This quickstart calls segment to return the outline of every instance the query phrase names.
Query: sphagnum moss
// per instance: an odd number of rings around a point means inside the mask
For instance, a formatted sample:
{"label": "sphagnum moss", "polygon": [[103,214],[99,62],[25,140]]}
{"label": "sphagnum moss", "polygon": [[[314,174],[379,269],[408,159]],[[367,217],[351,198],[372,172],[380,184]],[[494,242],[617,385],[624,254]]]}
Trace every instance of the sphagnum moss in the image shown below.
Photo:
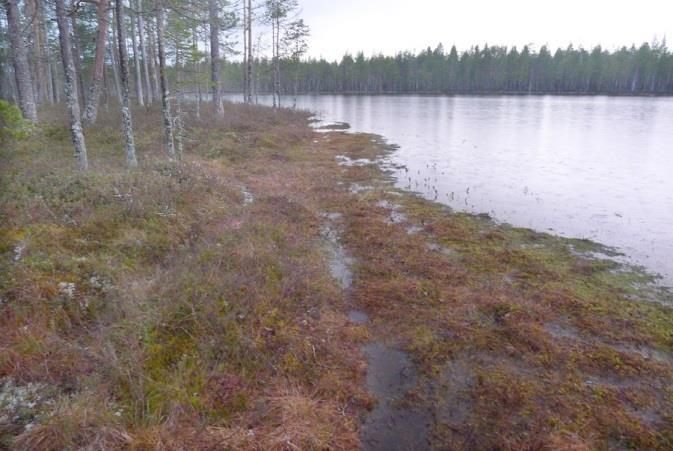
{"label": "sphagnum moss", "polygon": [[[434,418],[429,437],[434,448],[669,448],[672,441],[673,312],[664,303],[670,294],[650,286],[647,275],[593,259],[590,252],[611,253],[592,242],[563,239],[494,223],[487,218],[451,212],[447,208],[393,188],[390,177],[374,163],[392,149],[371,135],[312,132],[303,113],[229,105],[223,120],[208,119],[189,124],[185,159],[178,165],[164,161],[159,111],[137,116],[139,171],[126,171],[114,114],[102,113],[99,125],[87,131],[92,170],[84,175],[74,171],[64,123],[58,119],[28,139],[0,150],[3,174],[1,198],[0,377],[20,387],[47,387],[55,403],[35,405],[8,428],[0,425],[1,442],[28,449],[46,441],[59,449],[97,442],[109,448],[155,448],[164,442],[188,448],[285,448],[288,442],[303,449],[358,448],[360,419],[376,402],[365,390],[366,363],[360,347],[369,340],[390,343],[408,352],[421,374],[416,387],[396,403],[415,406]],[[339,242],[353,259],[351,287],[332,279],[324,245],[325,212],[340,213]],[[350,324],[345,313],[354,307],[365,311],[371,320],[365,324]],[[337,156],[371,163],[340,166]]]}

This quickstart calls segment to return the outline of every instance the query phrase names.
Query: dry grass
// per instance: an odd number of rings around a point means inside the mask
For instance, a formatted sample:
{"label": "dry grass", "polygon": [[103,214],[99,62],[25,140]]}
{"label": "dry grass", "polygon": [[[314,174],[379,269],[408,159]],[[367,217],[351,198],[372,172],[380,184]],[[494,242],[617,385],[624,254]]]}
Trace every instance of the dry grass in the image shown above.
{"label": "dry grass", "polygon": [[[87,133],[92,170],[83,175],[73,170],[67,135],[61,119],[45,127],[41,133],[2,152],[2,310],[0,342],[0,376],[22,383],[43,382],[57,387],[56,406],[38,406],[27,417],[30,424],[15,441],[10,434],[1,438],[16,449],[61,449],[70,447],[187,449],[195,447],[302,448],[351,448],[357,441],[357,407],[369,401],[358,381],[365,374],[357,345],[359,339],[341,312],[342,294],[329,275],[320,245],[320,215],[311,185],[295,185],[315,178],[324,168],[297,167],[292,161],[307,157],[300,150],[313,138],[304,114],[228,105],[226,121],[190,123],[187,152],[182,163],[173,166],[162,154],[159,115],[154,110],[135,123],[141,169],[129,173],[124,167],[115,115],[105,114],[98,125]],[[256,202],[245,206],[241,186],[251,189]],[[288,183],[276,184],[281,171]]]}
{"label": "dry grass", "polygon": [[[335,155],[376,159],[388,150],[370,136],[311,132],[304,113],[227,105],[225,120],[190,121],[183,162],[170,164],[163,154],[159,112],[135,111],[140,170],[126,171],[116,113],[103,113],[99,125],[87,132],[92,170],[84,174],[75,172],[68,135],[60,112],[49,112],[54,122],[34,136],[0,151],[0,275],[0,379],[49,385],[49,395],[0,432],[0,446],[22,449],[357,449],[360,416],[373,404],[364,387],[366,366],[360,347],[369,340],[384,340],[407,350],[423,374],[411,400],[433,414],[432,441],[437,449],[545,449],[670,448],[673,442],[673,314],[671,309],[643,298],[669,296],[647,286],[647,276],[577,255],[576,250],[593,250],[595,245],[497,225],[483,218],[457,214],[408,194],[396,193],[377,165],[339,166]],[[321,237],[326,212],[340,212],[341,241],[356,259],[354,287],[343,291],[330,275]],[[352,325],[343,313],[354,305],[372,316],[370,325]],[[396,205],[407,217],[394,222],[383,200]],[[351,194],[350,182],[375,188]],[[242,186],[255,198],[249,204]],[[421,232],[408,234],[412,224]]]}

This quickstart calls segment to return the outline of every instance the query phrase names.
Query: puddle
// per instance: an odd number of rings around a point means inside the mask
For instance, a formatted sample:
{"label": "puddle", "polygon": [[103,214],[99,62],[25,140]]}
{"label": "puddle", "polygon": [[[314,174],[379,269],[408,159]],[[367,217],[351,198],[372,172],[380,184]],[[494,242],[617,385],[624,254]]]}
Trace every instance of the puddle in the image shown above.
{"label": "puddle", "polygon": [[458,255],[457,251],[454,250],[436,243],[428,243],[427,245],[426,243],[426,248],[430,251],[434,252],[438,252],[446,256],[454,256]]}
{"label": "puddle", "polygon": [[665,352],[646,345],[632,345],[628,344],[624,345],[619,344],[611,346],[617,351],[639,356],[646,360],[651,360],[660,363],[671,365],[673,365],[673,356]]}
{"label": "puddle", "polygon": [[352,194],[359,194],[359,193],[372,191],[374,189],[372,186],[368,185],[364,185],[357,183],[351,183],[349,188],[349,192]]}
{"label": "puddle", "polygon": [[583,338],[578,329],[571,325],[558,323],[547,323],[544,327],[547,332],[555,339],[564,339],[576,341],[588,346],[595,346],[598,344],[606,346],[611,348],[618,352],[641,357],[646,360],[649,360],[664,364],[673,365],[673,355],[661,350],[642,344],[620,343],[612,343],[604,340],[599,337],[595,337],[598,343],[594,343],[590,340]]}
{"label": "puddle", "polygon": [[453,427],[457,427],[467,421],[472,411],[473,401],[470,395],[470,390],[475,386],[475,375],[474,364],[467,356],[459,357],[447,363],[443,369],[435,387],[436,397],[437,421]]}
{"label": "puddle", "polygon": [[407,228],[407,234],[410,235],[414,235],[418,234],[423,231],[423,228],[419,226],[413,225]]}
{"label": "puddle", "polygon": [[376,205],[389,211],[389,218],[385,221],[389,224],[398,224],[403,223],[407,221],[407,216],[403,213],[399,211],[400,206],[386,200],[380,200]]}
{"label": "puddle", "polygon": [[243,205],[246,206],[250,205],[250,204],[254,203],[254,195],[249,191],[247,187],[241,185],[240,189],[243,196]]}
{"label": "puddle", "polygon": [[340,213],[329,213],[325,215],[329,222],[323,227],[322,234],[325,241],[325,245],[328,255],[328,263],[331,276],[338,281],[343,289],[347,289],[351,287],[353,280],[353,276],[352,267],[354,263],[354,259],[350,257],[340,243],[338,232],[334,223],[343,217]]}
{"label": "puddle", "polygon": [[365,313],[361,311],[357,310],[352,310],[348,312],[348,320],[352,323],[359,325],[363,325],[368,323],[369,321],[369,316]]}
{"label": "puddle", "polygon": [[373,160],[367,158],[353,159],[347,156],[343,155],[339,155],[335,157],[341,166],[353,167],[356,166],[366,166],[376,164]]}
{"label": "puddle", "polygon": [[577,328],[573,326],[556,322],[549,322],[544,325],[544,330],[555,339],[567,339],[577,341],[583,341],[583,340]]}
{"label": "puddle", "polygon": [[327,131],[348,130],[351,128],[350,124],[345,122],[336,122],[334,123],[328,124],[317,127],[317,130]]}
{"label": "puddle", "polygon": [[407,392],[415,387],[418,379],[418,374],[413,364],[406,353],[389,347],[379,341],[364,346],[364,352],[368,361],[367,386],[369,392],[378,399],[375,408],[370,412],[361,429],[361,438],[364,450],[376,451],[381,450],[422,450],[429,449],[428,432],[431,416],[428,412],[422,410],[404,406],[402,402]]}

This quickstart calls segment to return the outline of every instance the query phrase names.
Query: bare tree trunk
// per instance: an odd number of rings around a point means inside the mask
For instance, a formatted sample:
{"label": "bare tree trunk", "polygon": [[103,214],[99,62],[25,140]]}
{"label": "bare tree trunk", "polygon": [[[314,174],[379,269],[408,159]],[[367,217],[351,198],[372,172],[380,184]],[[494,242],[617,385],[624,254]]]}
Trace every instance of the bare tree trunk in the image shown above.
{"label": "bare tree trunk", "polygon": [[123,21],[124,13],[123,0],[116,0],[115,10],[116,12],[116,21],[120,69],[122,96],[122,106],[121,108],[123,133],[125,144],[127,163],[129,167],[137,167],[138,163],[136,157],[131,113],[129,105],[129,81],[128,58],[127,54],[125,30]]}
{"label": "bare tree trunk", "polygon": [[274,86],[275,96],[277,97],[278,107],[281,108],[281,80],[280,57],[280,33],[281,29],[280,22],[280,16],[276,20],[275,52],[274,69]]}
{"label": "bare tree trunk", "polygon": [[164,45],[165,41],[164,32],[164,8],[162,0],[156,0],[157,45],[159,60],[159,74],[161,89],[162,108],[165,136],[165,149],[171,159],[175,159],[176,155],[174,143],[172,124],[168,82],[166,76],[166,65]]}
{"label": "bare tree trunk", "polygon": [[49,102],[53,104],[56,100],[53,83],[52,65],[48,42],[47,23],[45,19],[44,6],[42,1],[36,0],[36,17],[40,30],[40,54],[42,58],[42,66],[45,73],[45,94],[47,97]]}
{"label": "bare tree trunk", "polygon": [[252,81],[253,73],[253,55],[252,32],[252,5],[251,0],[247,0],[247,46],[246,71],[247,88],[246,91],[246,101],[248,104],[252,104],[252,87],[253,79]]}
{"label": "bare tree trunk", "polygon": [[76,30],[77,28],[77,19],[74,13],[71,17],[72,28],[71,26],[72,38],[71,45],[77,79],[76,87],[77,85],[78,98],[80,109],[84,109],[85,95],[84,86],[82,77],[81,56],[78,43]]}
{"label": "bare tree trunk", "polygon": [[112,10],[112,20],[115,25],[111,28],[111,32],[112,36],[110,48],[110,55],[113,75],[115,83],[116,93],[118,101],[121,106],[122,102],[122,92],[119,73],[119,67],[117,59],[118,50],[116,50],[117,42],[116,19],[116,10],[114,7]]}
{"label": "bare tree trunk", "polygon": [[98,26],[96,36],[96,44],[95,57],[90,88],[83,117],[83,122],[86,127],[96,122],[98,110],[101,87],[103,80],[105,65],[105,56],[108,32],[108,14],[107,10],[108,4],[108,0],[98,0],[97,9],[97,18]]}
{"label": "bare tree trunk", "polygon": [[80,113],[76,87],[77,79],[70,40],[70,33],[67,20],[64,0],[55,0],[56,6],[56,15],[59,32],[59,37],[61,54],[65,75],[65,88],[66,102],[68,107],[71,135],[75,150],[78,166],[82,170],[86,170],[88,166],[87,153],[85,141],[80,120]]}
{"label": "bare tree trunk", "polygon": [[[194,65],[194,69],[197,91],[197,98],[195,114],[197,119],[201,119],[201,111],[202,97],[201,82],[200,61],[195,58]],[[198,37],[197,32],[198,28],[195,24],[192,30],[193,47],[198,50]]]}
{"label": "bare tree trunk", "polygon": [[151,20],[148,24],[148,30],[147,34],[149,42],[149,53],[148,58],[150,73],[152,77],[154,92],[154,97],[159,99],[160,95],[160,83],[158,78],[157,69],[157,55],[155,41],[155,33],[149,27]]}
{"label": "bare tree trunk", "polygon": [[40,45],[42,46],[40,52],[42,56],[42,62],[45,72],[46,94],[50,103],[54,104],[57,100],[56,80],[55,79],[56,75],[52,68],[52,59],[50,53],[48,42],[48,36],[47,23],[45,19],[44,5],[42,1],[36,0],[36,20],[38,21],[41,31],[40,35],[41,35]]}
{"label": "bare tree trunk", "polygon": [[144,36],[145,32],[144,15],[142,8],[142,0],[137,0],[138,16],[138,28],[139,42],[143,65],[147,100],[147,104],[151,105],[154,100],[153,91],[150,79],[150,74],[148,56],[146,45],[146,41]]}
{"label": "bare tree trunk", "polygon": [[25,2],[26,8],[26,14],[29,18],[30,22],[30,29],[33,36],[32,55],[34,56],[35,72],[36,92],[35,96],[36,102],[41,103],[49,99],[47,74],[45,58],[43,53],[45,36],[44,33],[43,15],[42,11],[43,7],[42,2],[37,0],[28,0]]}
{"label": "bare tree trunk", "polygon": [[131,18],[131,30],[130,28],[133,55],[134,61],[135,83],[135,87],[137,100],[140,107],[145,105],[144,99],[143,88],[143,84],[141,72],[140,60],[135,29],[135,21],[132,15]]}
{"label": "bare tree trunk", "polygon": [[219,35],[220,27],[220,23],[217,9],[216,0],[209,0],[209,14],[210,36],[211,71],[212,97],[214,108],[218,116],[223,116],[224,114],[220,93],[221,93],[219,74],[220,46]]}
{"label": "bare tree trunk", "polygon": [[38,123],[36,104],[33,89],[33,84],[24,41],[21,31],[20,14],[17,0],[2,0],[6,11],[8,26],[8,33],[16,82],[19,106],[24,117],[34,123]]}
{"label": "bare tree trunk", "polygon": [[181,158],[183,153],[183,145],[184,129],[182,107],[182,74],[180,68],[182,61],[182,56],[180,46],[176,38],[176,43],[175,47],[176,51],[175,58],[176,86],[176,109],[174,125],[174,132],[176,151],[179,158]]}

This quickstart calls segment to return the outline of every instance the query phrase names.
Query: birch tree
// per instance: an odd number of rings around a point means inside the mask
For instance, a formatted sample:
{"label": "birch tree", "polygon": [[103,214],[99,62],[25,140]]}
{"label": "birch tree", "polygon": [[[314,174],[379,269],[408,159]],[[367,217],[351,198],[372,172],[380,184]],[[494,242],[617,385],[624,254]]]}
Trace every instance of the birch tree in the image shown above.
{"label": "birch tree", "polygon": [[18,102],[24,118],[34,123],[38,123],[37,108],[33,88],[33,82],[28,61],[27,53],[23,37],[18,0],[1,0],[5,9],[8,25],[8,34],[10,43],[11,57],[14,69]]}
{"label": "birch tree", "polygon": [[122,105],[121,104],[123,134],[125,145],[127,165],[132,168],[137,167],[138,163],[136,157],[131,113],[129,103],[129,81],[128,58],[126,46],[126,37],[123,18],[124,18],[124,9],[123,0],[116,0],[115,8],[116,12],[116,22],[119,57]]}
{"label": "birch tree", "polygon": [[147,104],[150,105],[154,102],[154,93],[150,79],[150,63],[146,44],[145,33],[144,13],[142,7],[142,0],[137,0],[137,4],[138,14],[137,12],[139,42],[143,65],[143,70],[146,88],[145,90],[147,98]]}
{"label": "birch tree", "polygon": [[64,0],[55,0],[56,8],[56,17],[59,33],[59,38],[61,54],[65,77],[64,88],[69,116],[70,130],[78,166],[82,170],[88,169],[87,150],[80,120],[80,111],[76,85],[77,79],[71,46],[70,37],[70,33]]}
{"label": "birch tree", "polygon": [[208,0],[209,12],[210,40],[211,68],[212,99],[215,112],[219,117],[224,115],[223,107],[220,95],[221,90],[219,74],[220,68],[219,62],[220,58],[220,22],[216,0]]}
{"label": "birch tree", "polygon": [[174,143],[168,82],[166,75],[165,38],[165,30],[164,7],[162,0],[156,0],[156,15],[157,47],[159,62],[159,75],[161,90],[162,109],[164,126],[165,144],[165,149],[171,159],[175,159],[176,155]]}
{"label": "birch tree", "polygon": [[98,0],[97,7],[97,22],[98,26],[96,34],[96,46],[94,63],[92,68],[91,83],[82,120],[85,126],[91,125],[96,122],[98,110],[101,88],[103,82],[105,65],[105,56],[108,33],[108,0]]}
{"label": "birch tree", "polygon": [[252,34],[252,0],[243,0],[244,14],[244,84],[244,99],[246,103],[251,104],[253,99],[252,94],[253,53]]}

